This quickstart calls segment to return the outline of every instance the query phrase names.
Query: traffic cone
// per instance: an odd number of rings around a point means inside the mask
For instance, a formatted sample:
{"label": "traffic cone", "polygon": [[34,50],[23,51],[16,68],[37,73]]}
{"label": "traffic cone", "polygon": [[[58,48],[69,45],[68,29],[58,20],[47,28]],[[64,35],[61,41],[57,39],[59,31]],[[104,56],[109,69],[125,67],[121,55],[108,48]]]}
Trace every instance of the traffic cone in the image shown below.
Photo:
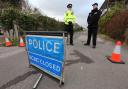
{"label": "traffic cone", "polygon": [[12,44],[6,36],[5,39],[5,43],[6,47],[8,47],[12,45]]}
{"label": "traffic cone", "polygon": [[24,41],[23,43],[23,39],[20,35],[20,40],[19,47],[24,47],[25,45]]}
{"label": "traffic cone", "polygon": [[115,48],[111,56],[107,56],[107,59],[113,63],[124,64],[125,64],[121,59],[121,46],[122,44],[119,40],[116,44]]}

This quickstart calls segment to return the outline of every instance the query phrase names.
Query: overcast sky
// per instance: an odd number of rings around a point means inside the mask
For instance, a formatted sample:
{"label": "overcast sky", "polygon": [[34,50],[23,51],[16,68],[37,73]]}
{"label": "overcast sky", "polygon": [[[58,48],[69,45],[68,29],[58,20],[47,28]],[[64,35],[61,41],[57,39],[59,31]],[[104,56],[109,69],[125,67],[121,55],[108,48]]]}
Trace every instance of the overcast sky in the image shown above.
{"label": "overcast sky", "polygon": [[69,2],[73,4],[73,9],[74,13],[76,16],[76,22],[81,25],[85,27],[87,26],[87,24],[86,20],[89,12],[90,12],[92,8],[92,4],[96,2],[99,4],[99,8],[101,6],[104,1],[105,0],[29,0],[29,3],[34,7],[39,8],[42,13],[46,13],[44,14],[47,15],[47,16],[55,18],[55,19],[63,21],[63,17],[64,13],[65,12],[67,8],[66,7]]}

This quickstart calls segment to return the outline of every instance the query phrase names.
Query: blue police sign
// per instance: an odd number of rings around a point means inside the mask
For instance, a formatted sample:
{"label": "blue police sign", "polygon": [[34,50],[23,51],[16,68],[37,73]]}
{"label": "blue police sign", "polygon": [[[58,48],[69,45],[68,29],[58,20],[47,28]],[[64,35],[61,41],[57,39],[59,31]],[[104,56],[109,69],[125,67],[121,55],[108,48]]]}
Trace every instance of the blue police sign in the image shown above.
{"label": "blue police sign", "polygon": [[64,41],[63,37],[59,37],[45,36],[41,36],[30,35],[26,36],[26,44],[29,60],[30,64],[40,69],[56,78],[61,80],[63,76],[63,71],[64,55]]}

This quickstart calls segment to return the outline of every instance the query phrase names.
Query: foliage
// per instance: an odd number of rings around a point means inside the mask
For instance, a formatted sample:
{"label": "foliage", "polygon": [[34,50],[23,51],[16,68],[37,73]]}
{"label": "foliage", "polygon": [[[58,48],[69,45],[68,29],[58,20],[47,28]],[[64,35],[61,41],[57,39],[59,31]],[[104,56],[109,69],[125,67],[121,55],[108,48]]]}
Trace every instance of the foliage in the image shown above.
{"label": "foliage", "polygon": [[122,3],[118,2],[118,3],[110,8],[110,10],[108,10],[108,11],[105,15],[100,18],[99,25],[99,29],[101,33],[106,33],[105,26],[110,20],[111,22],[111,20],[114,16],[115,15],[119,13],[123,8]]}
{"label": "foliage", "polygon": [[15,7],[21,7],[21,1],[24,1],[22,0],[1,0],[3,4],[4,3],[8,3],[8,5]]}
{"label": "foliage", "polygon": [[116,40],[119,40],[124,41],[126,38],[127,37],[123,35],[125,34],[127,27],[128,29],[128,10],[125,10],[122,3],[117,3],[116,5],[111,7],[110,10],[105,14],[107,15],[102,16],[99,22],[99,29],[100,33],[105,34],[112,38]]}
{"label": "foliage", "polygon": [[18,46],[19,42],[17,38],[11,40],[12,46]]}
{"label": "foliage", "polygon": [[115,39],[124,41],[127,35],[124,35],[126,31],[126,30],[128,27],[128,10],[124,10],[122,11],[118,14],[113,17],[110,22],[106,24],[105,28],[106,32],[106,34],[110,36],[110,37]]}
{"label": "foliage", "polygon": [[11,8],[10,8],[6,10],[1,14],[1,18],[0,22],[3,28],[4,26],[4,29],[9,30],[9,29],[13,29],[13,25],[14,21],[15,21],[19,18],[16,18],[20,16],[19,15],[18,10]]}
{"label": "foliage", "polygon": [[56,21],[55,19],[47,17],[47,16],[40,15],[40,16],[29,13],[25,14],[21,12],[16,9],[12,8],[10,10],[10,8],[6,10],[1,14],[1,18],[0,22],[3,28],[4,26],[4,29],[9,29],[7,30],[13,29],[13,23],[15,22],[19,27],[25,31],[31,31],[29,30],[33,31],[42,30],[51,29],[56,30],[54,29],[58,30],[62,30],[64,26],[63,27],[63,22]]}
{"label": "foliage", "polygon": [[20,28],[26,31],[30,31],[30,30],[34,31],[37,30],[37,23],[35,22],[37,22],[35,18],[31,15],[22,14],[22,12],[19,17],[18,21],[17,21]]}

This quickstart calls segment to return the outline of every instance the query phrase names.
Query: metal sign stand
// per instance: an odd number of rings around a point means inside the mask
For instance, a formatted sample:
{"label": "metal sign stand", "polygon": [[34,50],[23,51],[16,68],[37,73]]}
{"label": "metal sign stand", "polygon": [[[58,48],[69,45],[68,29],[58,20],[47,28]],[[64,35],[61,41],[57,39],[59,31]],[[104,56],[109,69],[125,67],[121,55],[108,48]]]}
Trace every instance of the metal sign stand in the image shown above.
{"label": "metal sign stand", "polygon": [[33,87],[33,89],[37,88],[37,86],[41,80],[43,76],[42,73],[37,80]]}
{"label": "metal sign stand", "polygon": [[[62,74],[62,79],[60,81],[60,86],[63,85],[64,85],[64,68],[65,60],[64,61],[62,67],[63,67]],[[66,58],[66,44],[65,33],[63,33],[64,45],[64,59],[67,59]]]}

